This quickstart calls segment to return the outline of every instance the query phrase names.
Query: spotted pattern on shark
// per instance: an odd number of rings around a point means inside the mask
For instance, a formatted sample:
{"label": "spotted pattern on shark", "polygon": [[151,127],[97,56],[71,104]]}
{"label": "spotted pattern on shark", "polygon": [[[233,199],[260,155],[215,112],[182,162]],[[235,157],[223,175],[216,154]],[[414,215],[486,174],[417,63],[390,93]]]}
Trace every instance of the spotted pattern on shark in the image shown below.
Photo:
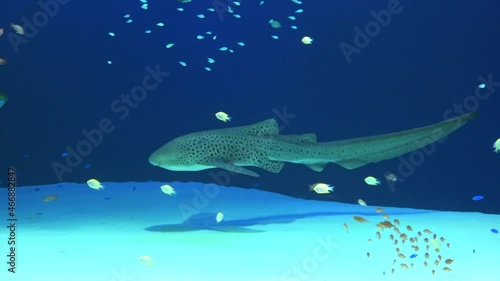
{"label": "spotted pattern on shark", "polygon": [[290,135],[279,135],[279,126],[275,119],[269,119],[252,125],[191,133],[174,139],[155,151],[149,158],[150,164],[174,171],[197,171],[214,168],[220,168],[236,173],[257,177],[257,173],[246,168],[248,166],[258,167],[273,173],[279,173],[283,168],[285,162],[303,164],[316,171],[321,172],[328,163],[335,163],[347,169],[354,169],[371,163],[375,163],[396,157],[423,147],[443,138],[464,125],[477,115],[473,112],[424,127],[389,134],[329,142],[317,142],[316,134]]}

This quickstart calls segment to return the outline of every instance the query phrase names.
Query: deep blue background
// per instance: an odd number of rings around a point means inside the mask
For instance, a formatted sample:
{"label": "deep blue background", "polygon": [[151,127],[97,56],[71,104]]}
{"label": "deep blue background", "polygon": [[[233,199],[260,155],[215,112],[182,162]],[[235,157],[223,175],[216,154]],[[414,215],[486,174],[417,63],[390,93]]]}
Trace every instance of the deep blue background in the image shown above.
{"label": "deep blue background", "polygon": [[[340,42],[353,43],[355,25],[362,28],[373,19],[369,11],[386,9],[388,0],[366,4],[349,1],[305,1],[302,6],[289,1],[268,1],[261,7],[257,1],[244,0],[234,12],[243,15],[239,20],[225,12],[223,20],[205,9],[211,7],[211,1],[196,1],[182,5],[176,1],[150,1],[149,10],[141,10],[139,1],[73,1],[61,6],[59,12],[15,53],[9,41],[9,22],[21,23],[24,16],[30,19],[41,9],[37,1],[18,1],[0,6],[0,26],[5,27],[5,33],[0,39],[0,56],[8,59],[8,64],[0,67],[0,91],[8,93],[9,101],[0,111],[1,165],[17,167],[20,185],[48,184],[59,181],[50,165],[55,161],[64,161],[61,155],[67,145],[74,147],[83,137],[81,131],[95,129],[102,118],[111,118],[116,127],[73,172],[64,175],[63,181],[84,182],[91,177],[106,181],[191,181],[214,182],[207,172],[172,172],[151,166],[146,160],[150,153],[171,139],[189,132],[249,124],[274,117],[273,109],[286,109],[297,116],[283,129],[283,134],[316,133],[320,141],[330,141],[399,131],[442,121],[444,112],[474,95],[479,82],[478,77],[492,75],[494,81],[500,81],[500,22],[498,1],[401,1],[402,9],[369,45],[347,63],[339,48]],[[271,174],[255,168],[262,176],[258,179],[242,176],[232,177],[229,184],[247,187],[258,185],[263,189],[305,198],[332,200],[354,203],[360,197],[369,204],[500,213],[498,176],[500,155],[492,153],[492,143],[500,137],[499,118],[500,88],[478,104],[479,117],[449,137],[393,192],[384,184],[376,188],[365,185],[363,179],[370,174],[382,179],[384,171],[396,171],[400,162],[395,159],[349,171],[331,163],[322,173],[316,173],[301,165],[288,164],[280,174]],[[157,66],[171,75],[122,121],[110,109],[111,102],[142,82],[146,66]],[[308,191],[308,184],[325,181],[337,187],[332,195],[320,196]],[[228,124],[216,120],[214,113],[221,110],[230,114],[234,120]],[[194,38],[209,30],[218,36],[217,40]],[[306,10],[293,22],[286,18],[299,8]],[[306,35],[316,38],[313,45],[304,45],[299,40]],[[273,29],[267,22],[271,19],[279,20],[283,26],[280,30]],[[204,71],[207,56],[215,59],[211,72]],[[135,22],[126,25],[123,16],[129,12]],[[223,46],[234,48],[233,54],[216,50]],[[477,193],[486,197],[481,201],[470,200]],[[166,49],[165,43],[176,42],[174,48]],[[178,60],[187,61],[188,67],[179,66]],[[246,47],[236,46],[237,41],[245,41]],[[195,15],[201,13],[208,16],[199,20]],[[156,22],[165,22],[165,27],[156,27]],[[289,29],[290,24],[298,25],[298,30]],[[280,35],[280,40],[271,39],[272,34]],[[177,12],[176,7],[185,7],[185,12]],[[82,166],[88,163],[93,165],[88,170]],[[115,38],[108,35],[109,31],[116,32]],[[0,177],[5,184],[6,174]]]}

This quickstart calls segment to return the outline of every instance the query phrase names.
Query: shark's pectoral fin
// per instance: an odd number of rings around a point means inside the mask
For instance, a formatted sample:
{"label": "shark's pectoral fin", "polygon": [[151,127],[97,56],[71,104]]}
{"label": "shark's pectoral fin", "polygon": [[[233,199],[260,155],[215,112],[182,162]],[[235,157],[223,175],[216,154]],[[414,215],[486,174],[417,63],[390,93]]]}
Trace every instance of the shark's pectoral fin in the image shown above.
{"label": "shark's pectoral fin", "polygon": [[319,163],[310,164],[306,164],[306,166],[313,170],[317,172],[321,172],[323,171],[325,167],[329,162],[317,162]]}
{"label": "shark's pectoral fin", "polygon": [[259,177],[260,176],[256,173],[241,166],[235,165],[231,163],[222,161],[223,160],[221,160],[212,159],[207,162],[211,165],[222,169],[236,173],[242,174],[255,177]]}

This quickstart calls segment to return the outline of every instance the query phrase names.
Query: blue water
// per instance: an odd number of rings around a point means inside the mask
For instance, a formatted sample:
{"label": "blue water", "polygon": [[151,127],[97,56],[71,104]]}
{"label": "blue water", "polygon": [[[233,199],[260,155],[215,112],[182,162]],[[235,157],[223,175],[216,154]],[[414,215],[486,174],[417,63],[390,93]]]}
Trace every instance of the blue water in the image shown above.
{"label": "blue water", "polygon": [[[283,127],[282,134],[316,133],[321,142],[387,133],[418,127],[442,121],[448,112],[479,110],[478,118],[451,135],[423,160],[405,180],[392,189],[385,183],[378,187],[367,187],[362,180],[370,174],[382,179],[386,171],[397,171],[402,160],[394,159],[349,171],[330,163],[323,173],[316,173],[301,165],[288,164],[279,175],[260,171],[260,179],[241,176],[231,178],[231,185],[259,188],[297,197],[354,203],[359,198],[381,205],[432,209],[500,213],[497,177],[500,155],[493,153],[492,143],[499,137],[498,82],[476,93],[481,77],[499,81],[500,20],[497,14],[500,5],[494,1],[441,3],[425,1],[401,1],[398,12],[348,63],[339,46],[343,42],[354,45],[355,27],[363,28],[374,19],[370,12],[386,9],[390,0],[367,4],[345,1],[305,1],[301,6],[289,1],[267,1],[260,7],[257,1],[246,0],[233,10],[242,16],[240,20],[224,12],[222,20],[217,14],[206,11],[213,4],[197,0],[184,4],[173,1],[149,1],[149,10],[142,10],[140,1],[123,1],[119,4],[105,1],[66,1],[53,16],[27,39],[13,47],[9,22],[22,23],[25,16],[30,21],[42,9],[36,1],[19,1],[0,5],[0,26],[6,28],[0,40],[0,56],[9,62],[0,67],[0,91],[8,94],[9,100],[0,110],[0,159],[5,171],[9,165],[17,168],[19,186],[61,182],[54,171],[53,163],[65,161],[61,154],[85,139],[81,131],[99,128],[102,119],[109,120],[109,131],[76,166],[61,176],[64,182],[84,182],[92,177],[105,181],[190,181],[213,182],[208,172],[172,172],[154,167],[147,162],[149,154],[171,139],[190,132],[250,124],[275,116]],[[170,74],[134,108],[111,110],[113,102],[141,83],[148,66]],[[331,196],[321,196],[308,191],[308,185],[317,182],[327,182],[337,187]],[[234,117],[230,124],[222,123],[213,114],[222,110]],[[195,36],[211,30],[219,38],[199,40]],[[276,31],[267,23],[271,18],[280,21],[284,27]],[[305,35],[315,38],[312,45],[303,45],[300,40]],[[286,123],[276,114],[284,111],[291,114]],[[234,53],[217,51],[222,45],[234,49]],[[131,14],[134,23],[126,24],[124,14]],[[484,195],[484,200],[472,201],[474,195]],[[164,47],[171,41],[177,43],[171,50]],[[214,58],[216,63],[208,65],[206,57]],[[188,62],[186,68],[179,65],[178,60]],[[199,13],[206,14],[206,19],[196,18]],[[305,11],[301,14],[292,13],[299,8]],[[295,21],[287,20],[290,15],[298,17]],[[239,41],[245,42],[244,48],[235,44]],[[0,177],[4,186],[6,173]],[[162,21],[165,27],[155,26]],[[209,65],[213,71],[203,70]]]}

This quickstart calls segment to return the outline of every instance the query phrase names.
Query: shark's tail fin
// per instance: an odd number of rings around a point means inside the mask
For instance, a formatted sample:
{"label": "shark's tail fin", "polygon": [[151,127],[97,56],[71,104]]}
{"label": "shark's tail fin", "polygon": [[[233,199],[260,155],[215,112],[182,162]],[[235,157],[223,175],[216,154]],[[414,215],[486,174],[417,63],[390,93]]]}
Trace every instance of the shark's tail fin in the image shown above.
{"label": "shark's tail fin", "polygon": [[465,124],[476,116],[476,112],[472,112],[458,117],[452,118],[442,122],[427,126],[395,133],[347,140],[322,143],[319,145],[325,145],[330,147],[336,159],[332,161],[341,166],[348,169],[354,169],[370,163],[376,163],[384,160],[393,158],[418,149],[437,141],[445,137]]}

